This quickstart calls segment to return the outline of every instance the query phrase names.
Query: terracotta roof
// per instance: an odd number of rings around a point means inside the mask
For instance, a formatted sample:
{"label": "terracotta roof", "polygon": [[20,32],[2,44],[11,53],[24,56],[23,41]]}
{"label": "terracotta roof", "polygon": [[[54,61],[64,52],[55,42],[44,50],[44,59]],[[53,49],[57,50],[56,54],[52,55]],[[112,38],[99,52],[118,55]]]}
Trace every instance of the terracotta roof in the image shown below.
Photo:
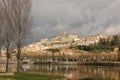
{"label": "terracotta roof", "polygon": [[59,50],[62,52],[74,52],[72,50],[62,49],[64,50]]}

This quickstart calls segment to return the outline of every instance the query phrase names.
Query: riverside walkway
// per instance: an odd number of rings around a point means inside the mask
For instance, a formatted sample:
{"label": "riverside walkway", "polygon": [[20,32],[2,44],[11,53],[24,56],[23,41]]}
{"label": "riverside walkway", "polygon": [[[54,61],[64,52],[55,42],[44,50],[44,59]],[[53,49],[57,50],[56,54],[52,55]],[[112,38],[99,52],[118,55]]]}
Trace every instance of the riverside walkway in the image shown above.
{"label": "riverside walkway", "polygon": [[49,64],[47,63],[54,64],[70,64],[85,65],[94,65],[109,66],[120,66],[120,62],[116,59],[118,59],[116,55],[84,55],[72,56],[66,55],[68,56],[41,56],[31,57],[27,57],[32,61],[34,61],[34,63],[39,64]]}

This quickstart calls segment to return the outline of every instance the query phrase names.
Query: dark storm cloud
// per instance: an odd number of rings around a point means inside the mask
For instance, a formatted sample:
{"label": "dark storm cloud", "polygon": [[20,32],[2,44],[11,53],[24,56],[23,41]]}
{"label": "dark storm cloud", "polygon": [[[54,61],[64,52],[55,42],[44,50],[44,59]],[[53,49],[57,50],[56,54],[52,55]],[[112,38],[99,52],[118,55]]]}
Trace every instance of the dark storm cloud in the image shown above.
{"label": "dark storm cloud", "polygon": [[120,5],[120,0],[33,0],[32,3],[33,3],[32,7],[33,23],[34,24],[33,26],[34,28],[32,29],[33,37],[33,41],[38,41],[42,38],[49,37],[55,34],[66,32],[71,33],[75,33],[81,36],[86,36],[92,34],[100,33],[109,34],[113,34],[119,33],[120,25],[120,9],[119,11]]}

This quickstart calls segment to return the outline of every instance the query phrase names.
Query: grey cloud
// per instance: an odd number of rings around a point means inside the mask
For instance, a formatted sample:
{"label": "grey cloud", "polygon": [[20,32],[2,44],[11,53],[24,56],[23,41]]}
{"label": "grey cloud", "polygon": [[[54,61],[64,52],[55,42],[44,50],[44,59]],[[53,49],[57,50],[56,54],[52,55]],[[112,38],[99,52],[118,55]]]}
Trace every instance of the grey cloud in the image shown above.
{"label": "grey cloud", "polygon": [[[32,30],[33,36],[33,40],[30,41],[38,41],[42,38],[49,37],[55,34],[57,34],[65,32],[71,33],[75,33],[81,36],[86,36],[92,34],[101,33],[108,34],[108,32],[113,31],[111,30],[114,26],[114,28],[120,27],[118,26],[120,23],[120,14],[119,16],[120,10],[119,11],[120,6],[120,0],[33,0],[32,3],[32,12],[34,28]],[[110,33],[115,33],[115,30],[113,30],[114,31]],[[118,30],[117,32],[119,32]]]}

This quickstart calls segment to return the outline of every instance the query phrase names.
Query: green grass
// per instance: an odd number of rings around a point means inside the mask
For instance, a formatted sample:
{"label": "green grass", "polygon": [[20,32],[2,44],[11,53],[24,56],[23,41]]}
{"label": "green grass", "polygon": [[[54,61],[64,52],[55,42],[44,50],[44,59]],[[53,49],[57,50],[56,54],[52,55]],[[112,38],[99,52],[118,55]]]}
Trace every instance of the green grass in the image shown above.
{"label": "green grass", "polygon": [[51,75],[39,74],[25,73],[15,73],[15,75],[13,76],[0,76],[0,79],[4,79],[17,80],[47,80],[60,79],[65,78],[63,76]]}

